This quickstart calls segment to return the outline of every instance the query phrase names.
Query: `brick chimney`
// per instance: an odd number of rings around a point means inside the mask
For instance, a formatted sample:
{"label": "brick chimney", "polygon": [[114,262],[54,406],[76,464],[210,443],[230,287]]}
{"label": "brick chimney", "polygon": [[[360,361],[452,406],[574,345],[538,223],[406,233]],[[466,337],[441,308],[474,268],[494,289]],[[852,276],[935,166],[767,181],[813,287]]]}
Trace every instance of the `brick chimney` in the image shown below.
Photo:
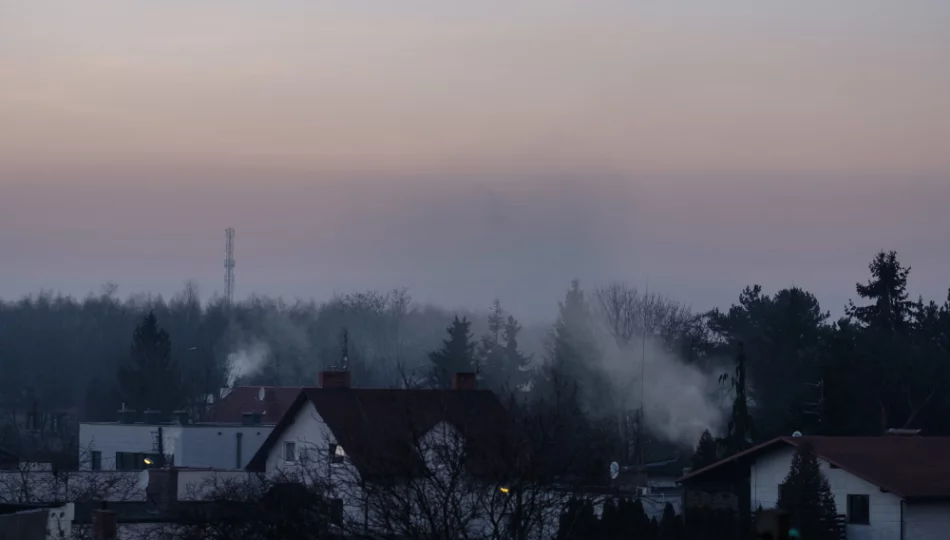
{"label": "brick chimney", "polygon": [[93,510],[92,521],[92,534],[94,540],[117,540],[117,521],[115,512],[110,510],[102,509]]}
{"label": "brick chimney", "polygon": [[477,378],[476,374],[472,372],[459,372],[457,373],[453,373],[451,379],[451,386],[453,390],[475,390],[477,386],[476,380]]}
{"label": "brick chimney", "polygon": [[331,388],[337,389],[350,388],[350,371],[321,371],[319,374],[319,384],[320,388],[330,389]]}

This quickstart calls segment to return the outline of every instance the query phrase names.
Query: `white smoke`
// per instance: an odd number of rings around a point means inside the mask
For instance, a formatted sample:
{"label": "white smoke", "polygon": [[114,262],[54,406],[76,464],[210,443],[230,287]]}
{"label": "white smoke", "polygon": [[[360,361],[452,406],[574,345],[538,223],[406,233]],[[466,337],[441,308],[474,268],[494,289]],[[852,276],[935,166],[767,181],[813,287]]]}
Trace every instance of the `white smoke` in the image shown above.
{"label": "white smoke", "polygon": [[726,419],[721,397],[721,387],[718,382],[719,371],[704,371],[673,354],[656,340],[647,338],[645,348],[641,338],[626,346],[620,348],[612,338],[606,337],[601,340],[603,366],[613,384],[616,404],[627,410],[638,409],[642,402],[645,426],[659,438],[686,447],[694,447],[705,429],[716,435],[722,428]]}
{"label": "white smoke", "polygon": [[241,348],[237,351],[228,355],[227,364],[227,387],[231,389],[239,379],[253,375],[257,373],[265,366],[270,355],[270,347],[265,343],[261,341],[254,341],[250,345]]}

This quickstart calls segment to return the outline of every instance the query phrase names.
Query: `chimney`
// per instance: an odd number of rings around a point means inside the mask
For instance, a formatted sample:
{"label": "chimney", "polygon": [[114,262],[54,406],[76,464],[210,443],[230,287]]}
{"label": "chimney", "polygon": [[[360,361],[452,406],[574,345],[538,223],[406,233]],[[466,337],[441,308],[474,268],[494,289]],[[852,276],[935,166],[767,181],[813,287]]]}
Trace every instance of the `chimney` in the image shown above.
{"label": "chimney", "polygon": [[242,424],[245,426],[260,425],[262,422],[262,413],[252,412],[243,412],[242,415]]}
{"label": "chimney", "polygon": [[341,389],[350,388],[350,372],[346,371],[321,371],[319,374],[319,384],[320,388],[329,389]]}
{"label": "chimney", "polygon": [[162,417],[162,413],[159,411],[149,409],[144,412],[144,423],[147,424],[152,425],[161,423]]}
{"label": "chimney", "polygon": [[459,372],[452,374],[451,383],[452,390],[476,390],[476,374],[472,372]]}
{"label": "chimney", "polygon": [[133,424],[135,421],[136,410],[127,409],[123,408],[118,411],[119,423],[124,424]]}
{"label": "chimney", "polygon": [[178,501],[178,470],[173,468],[167,468],[163,469],[148,469],[148,483],[146,487],[146,499],[151,502],[157,505],[160,512],[166,510]]}
{"label": "chimney", "polygon": [[190,422],[190,415],[188,411],[180,410],[173,413],[176,421],[179,425],[188,425]]}
{"label": "chimney", "polygon": [[98,509],[93,511],[92,520],[92,531],[94,540],[117,540],[117,526],[116,515],[114,511],[103,509]]}

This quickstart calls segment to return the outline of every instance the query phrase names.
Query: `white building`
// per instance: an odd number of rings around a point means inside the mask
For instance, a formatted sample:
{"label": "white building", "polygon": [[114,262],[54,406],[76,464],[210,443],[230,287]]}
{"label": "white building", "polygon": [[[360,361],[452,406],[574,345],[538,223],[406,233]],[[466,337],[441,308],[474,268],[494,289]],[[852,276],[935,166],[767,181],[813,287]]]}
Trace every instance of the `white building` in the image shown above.
{"label": "white building", "polygon": [[430,525],[426,521],[449,523],[470,530],[487,526],[482,517],[459,520],[432,514],[441,511],[431,506],[422,511],[416,506],[440,500],[439,508],[455,510],[478,498],[479,512],[491,513],[493,503],[502,514],[509,503],[507,486],[498,482],[500,468],[513,466],[502,458],[511,418],[493,392],[474,389],[475,374],[456,374],[452,390],[376,389],[349,389],[348,372],[325,372],[321,374],[321,388],[304,389],[246,468],[276,481],[296,481],[324,487],[329,497],[333,523],[348,529],[412,536]]}
{"label": "white building", "polygon": [[774,508],[778,500],[779,486],[786,478],[798,445],[805,443],[811,444],[819,460],[821,471],[828,480],[839,514],[845,515],[848,540],[934,540],[950,538],[950,438],[888,435],[881,437],[780,437],[683,477],[681,483],[697,485],[707,481],[719,471],[740,465],[748,474],[748,498],[751,510]]}
{"label": "white building", "polygon": [[133,423],[110,422],[106,423],[81,423],[79,429],[80,470],[141,470],[146,468],[149,462],[156,463],[158,454],[158,438],[160,432],[167,463],[180,467],[227,469],[243,469],[273,430],[273,426],[257,423],[256,419],[251,419],[247,425],[239,423],[179,423],[165,422]]}

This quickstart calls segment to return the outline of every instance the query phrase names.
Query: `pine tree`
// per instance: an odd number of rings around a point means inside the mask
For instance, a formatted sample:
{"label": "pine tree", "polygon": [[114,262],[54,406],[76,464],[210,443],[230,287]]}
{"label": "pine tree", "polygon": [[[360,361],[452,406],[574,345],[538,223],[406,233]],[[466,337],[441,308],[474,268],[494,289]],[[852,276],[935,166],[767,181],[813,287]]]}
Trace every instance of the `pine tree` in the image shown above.
{"label": "pine tree", "polygon": [[128,407],[140,412],[151,409],[168,413],[183,405],[183,382],[177,366],[171,358],[171,342],[169,334],[158,325],[157,317],[151,310],[134,330],[132,343],[128,360],[119,367],[118,378],[121,397]]}
{"label": "pine tree", "polygon": [[478,370],[484,385],[492,389],[500,389],[505,381],[505,363],[504,352],[501,341],[503,324],[505,315],[499,300],[495,299],[488,317],[488,326],[487,333],[482,337],[478,346],[476,357],[478,362]]}
{"label": "pine tree", "polygon": [[916,304],[908,299],[907,284],[911,268],[902,266],[895,251],[878,253],[869,265],[872,277],[865,285],[857,284],[856,289],[859,297],[872,301],[872,304],[865,306],[856,306],[851,301],[846,310],[848,316],[858,321],[866,327],[891,334],[907,331]]}
{"label": "pine tree", "polygon": [[718,449],[716,441],[708,430],[705,430],[701,436],[691,460],[691,465],[693,472],[713,464],[718,461]]}
{"label": "pine tree", "polygon": [[821,472],[818,460],[813,448],[806,440],[799,444],[788,474],[779,489],[778,507],[788,512],[792,519],[792,525],[798,529],[803,538],[818,540],[837,540],[836,522],[837,512],[834,499],[827,480]]}
{"label": "pine tree", "polygon": [[592,325],[592,316],[588,302],[577,280],[574,280],[564,300],[560,305],[560,313],[552,335],[552,342],[548,358],[546,360],[541,381],[544,393],[567,391],[573,393],[578,406],[583,410],[608,410],[610,394],[609,390],[609,381],[603,371],[599,369],[600,361],[600,353],[597,341]]}
{"label": "pine tree", "polygon": [[659,540],[682,540],[684,533],[683,523],[681,517],[675,511],[671,503],[668,502],[665,506],[663,511],[662,518],[659,525]]}
{"label": "pine tree", "polygon": [[509,315],[503,327],[503,350],[505,382],[509,387],[514,389],[522,387],[528,380],[528,371],[531,361],[531,357],[523,353],[519,347],[518,338],[521,328],[518,322],[514,317]]}
{"label": "pine tree", "polygon": [[443,340],[443,348],[428,355],[432,364],[432,383],[436,386],[442,388],[450,388],[452,374],[462,372],[470,372],[474,366],[476,344],[473,342],[470,329],[471,323],[465,318],[460,319],[456,316],[451,324],[447,329],[448,339]]}

